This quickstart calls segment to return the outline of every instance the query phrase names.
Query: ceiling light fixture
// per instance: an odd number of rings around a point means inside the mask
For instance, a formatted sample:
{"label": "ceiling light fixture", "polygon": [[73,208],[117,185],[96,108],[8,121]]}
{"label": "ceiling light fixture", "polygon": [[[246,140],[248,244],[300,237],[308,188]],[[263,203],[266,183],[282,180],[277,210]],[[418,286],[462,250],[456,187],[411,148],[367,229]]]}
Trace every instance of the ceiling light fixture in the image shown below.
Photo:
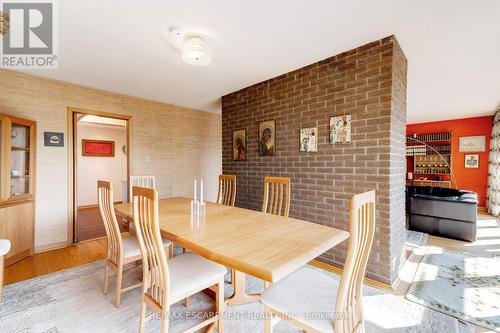
{"label": "ceiling light fixture", "polygon": [[190,65],[201,66],[205,66],[211,64],[212,57],[210,51],[210,44],[204,40],[200,37],[194,36],[189,36],[184,39],[182,46],[182,58],[184,62]]}

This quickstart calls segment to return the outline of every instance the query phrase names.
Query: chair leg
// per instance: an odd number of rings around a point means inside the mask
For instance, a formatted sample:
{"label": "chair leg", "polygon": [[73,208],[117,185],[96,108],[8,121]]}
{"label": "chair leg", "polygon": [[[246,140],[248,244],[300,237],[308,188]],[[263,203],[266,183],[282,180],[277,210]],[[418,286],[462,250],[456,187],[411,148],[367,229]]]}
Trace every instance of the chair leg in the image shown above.
{"label": "chair leg", "polygon": [[0,256],[0,303],[2,303],[2,290],[3,284],[4,266],[4,256]]}
{"label": "chair leg", "polygon": [[161,325],[160,332],[163,333],[168,333],[169,329],[169,318],[168,314],[169,308],[170,307],[166,306],[165,307],[161,313],[160,312],[161,318],[160,317]]}
{"label": "chair leg", "polygon": [[146,304],[144,300],[144,293],[142,292],[141,302],[140,319],[139,333],[144,333],[146,317],[146,308],[147,308]]}
{"label": "chair leg", "polygon": [[167,259],[172,259],[174,255],[174,251],[173,244],[172,242],[167,248]]}
{"label": "chair leg", "polygon": [[108,292],[109,282],[109,270],[108,261],[106,258],[105,266],[104,279],[104,283],[103,294],[105,294],[105,296]]}
{"label": "chair leg", "polygon": [[271,311],[265,306],[264,307],[264,333],[272,333],[273,329],[273,316]]}
{"label": "chair leg", "polygon": [[226,307],[224,291],[224,278],[222,278],[222,280],[217,284],[216,303],[216,312],[218,316],[218,333],[222,333],[223,331],[223,318]]}
{"label": "chair leg", "polygon": [[121,262],[118,266],[117,270],[116,283],[115,307],[119,307],[121,303],[122,280],[123,270],[123,265]]}

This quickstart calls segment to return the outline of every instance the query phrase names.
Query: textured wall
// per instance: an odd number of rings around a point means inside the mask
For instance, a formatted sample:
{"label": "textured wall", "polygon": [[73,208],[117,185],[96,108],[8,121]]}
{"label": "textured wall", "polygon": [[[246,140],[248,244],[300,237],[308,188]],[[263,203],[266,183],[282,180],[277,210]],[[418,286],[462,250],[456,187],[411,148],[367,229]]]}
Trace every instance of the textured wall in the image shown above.
{"label": "textured wall", "polygon": [[[404,177],[405,171],[404,144],[406,113],[406,59],[393,36],[360,47],[222,97],[223,173],[237,174],[237,206],[259,210],[261,205],[263,177],[269,175],[290,177],[292,182],[291,216],[318,223],[348,230],[349,200],[354,194],[373,189],[377,190],[377,224],[376,237],[368,267],[368,276],[389,283],[393,281],[401,258],[404,234]],[[277,129],[276,157],[258,157],[258,122],[275,118]],[[328,141],[329,117],[352,114],[352,143],[331,145]],[[315,153],[299,152],[299,128],[319,127],[319,151]],[[248,154],[247,161],[234,162],[232,155],[232,130],[247,128]],[[321,260],[341,266],[345,259],[347,242],[320,256]]]}
{"label": "textured wall", "polygon": [[[0,112],[37,121],[37,151],[35,245],[41,247],[67,241],[68,211],[68,152],[67,145],[62,148],[43,146],[43,131],[64,132],[66,140],[68,106],[120,114],[131,115],[133,140],[132,173],[148,173],[156,175],[160,198],[192,194],[192,178],[206,179],[207,198],[215,200],[217,177],[221,170],[221,116],[167,104],[159,103],[57,81],[45,79],[7,70],[0,70]],[[146,161],[145,155],[150,155],[150,162]]]}

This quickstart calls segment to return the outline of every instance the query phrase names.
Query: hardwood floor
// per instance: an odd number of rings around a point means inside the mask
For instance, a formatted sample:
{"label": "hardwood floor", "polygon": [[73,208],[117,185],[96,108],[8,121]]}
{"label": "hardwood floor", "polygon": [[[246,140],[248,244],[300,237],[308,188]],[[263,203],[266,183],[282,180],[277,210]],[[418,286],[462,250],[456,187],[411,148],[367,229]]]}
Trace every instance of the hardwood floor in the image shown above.
{"label": "hardwood floor", "polygon": [[[87,240],[105,237],[105,230],[103,222],[98,207],[92,207],[88,208],[79,208],[77,211],[77,216],[76,221],[77,227],[77,233],[78,241],[87,241]],[[119,224],[122,232],[126,231],[126,228],[123,223],[121,219],[117,219]]]}
{"label": "hardwood floor", "polygon": [[93,262],[105,258],[106,252],[106,239],[99,239],[80,243],[70,247],[45,252],[37,254],[31,257],[26,258],[10,266],[5,268],[4,284],[10,284],[61,270]]}

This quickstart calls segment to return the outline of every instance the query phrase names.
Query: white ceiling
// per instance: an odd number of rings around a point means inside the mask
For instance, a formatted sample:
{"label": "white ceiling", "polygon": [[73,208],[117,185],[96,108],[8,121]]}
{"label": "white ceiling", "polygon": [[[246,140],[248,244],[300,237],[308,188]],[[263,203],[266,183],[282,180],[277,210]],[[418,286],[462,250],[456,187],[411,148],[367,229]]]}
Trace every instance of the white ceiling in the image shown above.
{"label": "white ceiling", "polygon": [[[491,114],[500,102],[500,0],[317,0],[189,1],[150,0],[146,1],[114,0],[72,0],[58,1],[59,21],[59,66],[57,70],[38,71],[33,74],[144,98],[214,112],[220,112],[220,97],[226,94],[386,36],[395,34],[408,58],[408,122],[416,122]],[[169,28],[174,26],[204,35],[213,47],[213,61],[209,67],[193,67],[182,63],[179,51],[170,45],[167,37]]]}

